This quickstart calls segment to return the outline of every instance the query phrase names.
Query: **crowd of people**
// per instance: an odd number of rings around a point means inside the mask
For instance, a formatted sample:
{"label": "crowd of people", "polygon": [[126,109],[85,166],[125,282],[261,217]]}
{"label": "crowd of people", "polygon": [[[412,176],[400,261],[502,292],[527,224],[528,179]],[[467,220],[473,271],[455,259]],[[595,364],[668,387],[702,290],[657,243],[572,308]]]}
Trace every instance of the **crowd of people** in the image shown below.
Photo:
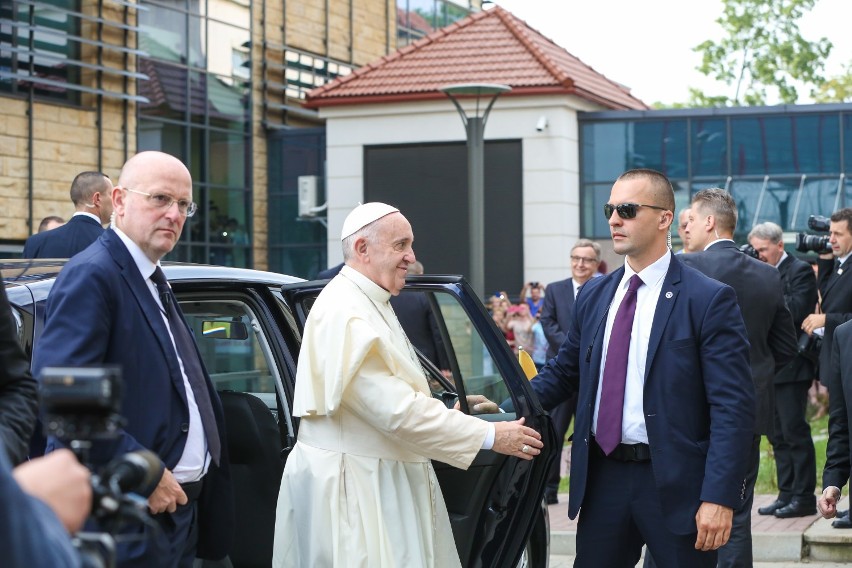
{"label": "crowd of people", "polygon": [[[491,316],[513,350],[529,352],[539,373],[528,383],[551,417],[560,442],[574,419],[568,515],[578,520],[575,567],[634,566],[647,545],[646,566],[749,566],[753,564],[750,515],[759,464],[759,437],[768,435],[777,461],[777,500],[759,513],[784,518],[821,513],[839,528],[852,528],[836,506],[852,470],[849,410],[852,406],[852,275],[852,208],[832,213],[828,240],[833,251],[821,253],[817,272],[785,252],[781,228],[769,222],[755,226],[747,238],[759,258],[746,255],[733,241],[738,214],[732,195],[718,187],[700,190],[677,216],[683,250],[671,251],[671,231],[676,217],[673,187],[663,173],[639,168],[619,175],[603,208],[616,254],[624,257],[624,266],[607,273],[599,243],[581,238],[570,249],[571,277],[549,284],[527,281],[515,303],[502,291],[487,299]],[[27,253],[70,257],[47,299],[45,323],[29,369],[9,317],[1,321],[0,494],[23,519],[15,531],[4,516],[0,536],[7,554],[22,554],[40,533],[43,545],[28,553],[34,565],[61,565],[55,558],[70,559],[68,535],[81,527],[89,511],[89,476],[55,438],[47,438],[41,449],[48,455],[23,463],[34,427],[37,405],[35,376],[49,366],[117,365],[123,369],[125,389],[121,410],[126,419],[114,441],[93,443],[91,460],[98,465],[133,451],[149,450],[156,455],[157,475],[141,490],[153,522],[125,530],[145,536],[119,543],[118,566],[191,566],[195,558],[220,559],[227,554],[233,535],[233,504],[221,403],[160,265],[195,212],[190,172],[177,158],[158,152],[141,152],[127,161],[116,184],[99,172],[84,172],[71,186],[78,213],[66,224],[28,239]],[[358,205],[344,220],[340,240],[344,259],[314,303],[303,334],[291,413],[300,419],[299,437],[283,469],[276,521],[273,564],[278,567],[334,564],[459,566],[448,515],[431,460],[467,469],[481,450],[527,460],[535,459],[543,449],[542,434],[519,420],[485,421],[457,411],[434,397],[414,346],[449,374],[427,302],[396,299],[409,273],[423,273],[414,255],[412,227],[398,209],[380,202]],[[821,495],[817,496],[815,455],[805,415],[809,388],[815,377],[830,389],[829,438]],[[544,498],[557,503],[560,463],[549,470]],[[471,394],[467,405],[503,413],[502,403]]]}

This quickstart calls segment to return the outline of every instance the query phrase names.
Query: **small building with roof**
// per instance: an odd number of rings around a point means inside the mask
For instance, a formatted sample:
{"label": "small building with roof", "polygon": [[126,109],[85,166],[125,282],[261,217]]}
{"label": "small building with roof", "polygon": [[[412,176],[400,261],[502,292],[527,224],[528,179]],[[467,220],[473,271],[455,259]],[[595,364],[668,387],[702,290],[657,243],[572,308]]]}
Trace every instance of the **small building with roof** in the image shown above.
{"label": "small building with roof", "polygon": [[[466,133],[455,107],[439,89],[455,83],[491,83],[508,85],[512,90],[500,96],[492,109],[485,130],[485,289],[520,286],[525,274],[547,282],[570,275],[570,247],[580,235],[579,155],[578,112],[649,109],[627,87],[607,78],[504,9],[498,7],[472,15],[310,92],[305,105],[317,110],[326,123],[326,186],[329,266],[342,260],[339,236],[344,217],[360,201],[384,201],[397,205],[413,224],[416,254],[431,273],[466,273],[468,264]],[[476,112],[476,99],[460,99],[468,115]]]}

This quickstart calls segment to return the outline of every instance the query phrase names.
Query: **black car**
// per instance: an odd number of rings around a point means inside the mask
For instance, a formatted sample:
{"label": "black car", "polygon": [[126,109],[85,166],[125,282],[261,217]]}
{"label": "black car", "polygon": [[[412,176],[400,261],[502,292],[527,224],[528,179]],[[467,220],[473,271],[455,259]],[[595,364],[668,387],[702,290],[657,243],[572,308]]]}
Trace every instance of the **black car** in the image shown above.
{"label": "black car", "polygon": [[[297,437],[298,423],[289,412],[304,321],[325,281],[308,282],[275,273],[223,267],[168,263],[163,267],[197,340],[202,356],[223,401],[235,492],[237,518],[235,544],[230,559],[235,567],[270,566],[276,505],[283,467]],[[433,463],[446,501],[461,562],[465,566],[548,566],[549,520],[542,498],[547,464],[556,445],[549,418],[541,408],[517,362],[480,301],[461,277],[447,276],[411,277],[402,293],[425,293],[438,325],[450,370],[447,379],[431,361],[420,355],[435,396],[451,405],[459,399],[463,412],[469,412],[465,395],[481,394],[513,411],[479,415],[481,419],[495,421],[526,417],[526,423],[543,433],[545,449],[537,459],[526,461],[488,451],[480,452],[467,472],[441,463]],[[0,267],[18,329],[20,342],[30,357],[42,331],[46,297],[65,261],[37,260],[0,260]]]}

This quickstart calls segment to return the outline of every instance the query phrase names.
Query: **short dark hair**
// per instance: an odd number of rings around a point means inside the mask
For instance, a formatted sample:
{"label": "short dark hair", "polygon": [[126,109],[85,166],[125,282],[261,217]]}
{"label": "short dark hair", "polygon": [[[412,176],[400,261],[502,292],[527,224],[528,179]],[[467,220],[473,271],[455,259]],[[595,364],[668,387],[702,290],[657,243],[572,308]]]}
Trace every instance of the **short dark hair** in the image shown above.
{"label": "short dark hair", "polygon": [[104,191],[108,177],[103,173],[95,171],[86,171],[78,174],[73,180],[70,191],[70,197],[75,206],[81,206],[91,202],[92,196],[96,193],[100,193]]}
{"label": "short dark hair", "polygon": [[38,230],[39,233],[43,232],[48,229],[46,228],[51,222],[63,224],[66,223],[64,219],[58,216],[47,216],[42,219],[39,225]]}
{"label": "short dark hair", "polygon": [[845,220],[847,224],[847,231],[852,233],[852,208],[844,208],[834,212],[830,217],[830,221],[836,223]]}
{"label": "short dark hair", "polygon": [[738,215],[736,204],[730,193],[723,189],[719,188],[708,188],[699,191],[692,197],[692,204],[708,209],[716,219],[716,222],[722,230],[726,230],[732,233],[735,231]]}
{"label": "short dark hair", "polygon": [[674,213],[675,207],[675,201],[673,188],[669,179],[662,173],[655,170],[643,168],[629,170],[623,173],[618,177],[617,181],[621,181],[633,179],[646,179],[650,181],[654,199],[656,203],[651,204],[660,206]]}

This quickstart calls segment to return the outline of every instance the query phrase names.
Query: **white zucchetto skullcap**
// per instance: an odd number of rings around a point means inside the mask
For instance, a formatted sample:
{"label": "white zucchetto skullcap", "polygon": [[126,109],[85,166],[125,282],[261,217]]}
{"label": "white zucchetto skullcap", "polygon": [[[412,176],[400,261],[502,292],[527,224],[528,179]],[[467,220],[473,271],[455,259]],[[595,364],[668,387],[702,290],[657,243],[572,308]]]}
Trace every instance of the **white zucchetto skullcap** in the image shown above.
{"label": "white zucchetto skullcap", "polygon": [[368,202],[370,203],[360,204],[348,214],[343,224],[341,235],[341,241],[352,235],[367,225],[383,217],[392,213],[399,212],[398,208],[379,202]]}

